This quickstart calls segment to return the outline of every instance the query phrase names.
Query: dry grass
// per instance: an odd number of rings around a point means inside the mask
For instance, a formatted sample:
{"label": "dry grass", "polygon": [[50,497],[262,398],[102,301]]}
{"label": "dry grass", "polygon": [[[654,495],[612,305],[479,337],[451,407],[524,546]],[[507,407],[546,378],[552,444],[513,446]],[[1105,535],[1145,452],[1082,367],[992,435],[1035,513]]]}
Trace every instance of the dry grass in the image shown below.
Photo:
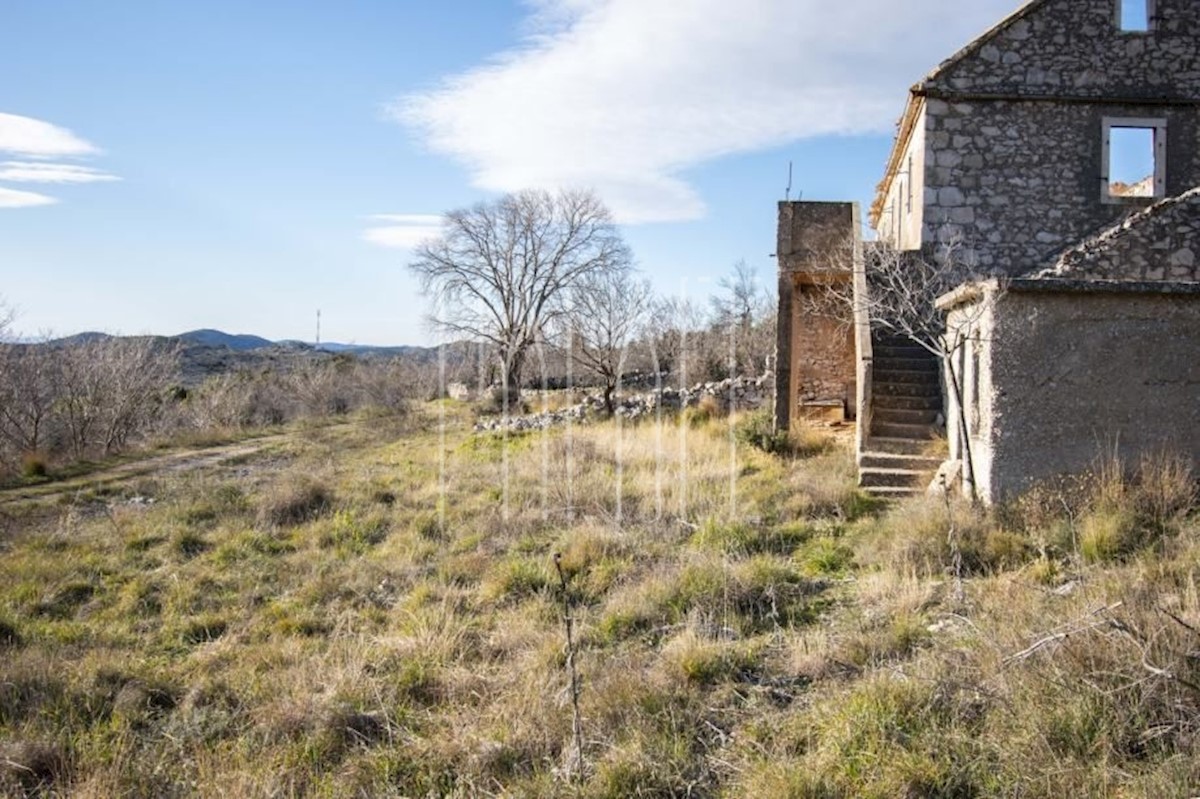
{"label": "dry grass", "polygon": [[[125,491],[9,511],[0,547],[0,794],[18,796],[661,796],[738,797],[1189,796],[1200,760],[1200,553],[1191,474],[1185,462],[1161,458],[1093,482],[1087,497],[1046,496],[998,514],[924,501],[881,509],[853,488],[853,459],[835,445],[804,457],[767,453],[739,441],[729,419],[601,424],[526,436],[473,436],[459,410],[433,404],[384,438],[372,424],[315,430],[267,457],[190,476],[162,476]],[[574,774],[556,552],[561,554],[578,635],[586,772]]]}

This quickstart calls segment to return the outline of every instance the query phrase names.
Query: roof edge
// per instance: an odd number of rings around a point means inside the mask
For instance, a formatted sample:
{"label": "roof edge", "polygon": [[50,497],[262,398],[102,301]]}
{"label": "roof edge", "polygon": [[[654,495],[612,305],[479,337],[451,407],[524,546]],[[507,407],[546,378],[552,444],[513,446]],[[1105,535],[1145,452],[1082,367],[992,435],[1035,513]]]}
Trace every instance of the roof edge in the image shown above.
{"label": "roof edge", "polygon": [[975,54],[1004,31],[1048,3],[1053,0],[1028,0],[1025,4],[998,22],[947,58],[922,78],[914,88],[925,90],[932,88],[932,83],[968,57]]}
{"label": "roof edge", "polygon": [[1200,198],[1200,185],[1180,194],[1163,198],[1109,225],[1058,253],[1049,266],[1034,268],[1020,276],[1024,279],[1060,279],[1072,266],[1067,262],[1073,255],[1084,254],[1092,247],[1120,238],[1130,230],[1152,221],[1177,206]]}
{"label": "roof edge", "polygon": [[881,217],[886,194],[897,173],[899,163],[911,137],[914,124],[926,96],[937,89],[933,82],[966,58],[975,53],[1006,29],[1051,0],[1029,0],[1025,4],[961,48],[928,73],[909,90],[909,97],[898,126],[898,131],[881,180],[876,188],[876,193],[869,212],[869,218],[872,228],[876,228]]}
{"label": "roof edge", "polygon": [[935,307],[942,312],[977,302],[988,295],[997,292],[1020,293],[1127,294],[1187,296],[1200,296],[1200,282],[1184,281],[1128,281],[1108,279],[1036,278],[1009,278],[1002,282],[995,279],[967,283],[935,299]]}

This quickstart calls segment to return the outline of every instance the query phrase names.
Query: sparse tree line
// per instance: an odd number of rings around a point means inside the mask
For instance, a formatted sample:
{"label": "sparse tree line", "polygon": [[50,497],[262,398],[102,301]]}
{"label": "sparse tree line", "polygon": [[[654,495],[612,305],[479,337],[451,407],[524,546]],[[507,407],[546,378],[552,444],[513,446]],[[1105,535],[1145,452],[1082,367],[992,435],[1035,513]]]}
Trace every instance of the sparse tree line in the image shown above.
{"label": "sparse tree line", "polygon": [[327,417],[369,407],[401,412],[411,397],[432,395],[437,375],[400,361],[361,360],[346,356],[332,356],[289,371],[233,372],[216,375],[187,389],[180,384],[180,355],[177,347],[161,339],[104,337],[30,343],[5,341],[4,333],[13,316],[0,305],[0,476],[24,472],[34,477],[52,464],[113,455],[135,446],[179,436],[266,427],[308,417]]}
{"label": "sparse tree line", "polygon": [[0,344],[0,453],[5,471],[11,471],[24,459],[28,469],[42,469],[47,458],[72,459],[114,454],[144,436],[163,412],[166,389],[175,376],[173,353],[146,339],[93,339],[60,344]]}
{"label": "sparse tree line", "polygon": [[756,376],[771,368],[775,345],[775,305],[773,293],[759,284],[747,263],[737,263],[731,275],[721,281],[708,309],[685,297],[655,297],[648,281],[637,276],[632,257],[609,213],[593,193],[581,191],[525,191],[445,214],[441,235],[419,246],[409,267],[433,302],[431,320],[449,337],[476,343],[478,355],[465,360],[457,371],[463,382],[494,387],[499,410],[519,407],[521,388],[569,382],[599,386],[610,411],[623,378],[630,375],[650,375],[674,386],[741,375]]}

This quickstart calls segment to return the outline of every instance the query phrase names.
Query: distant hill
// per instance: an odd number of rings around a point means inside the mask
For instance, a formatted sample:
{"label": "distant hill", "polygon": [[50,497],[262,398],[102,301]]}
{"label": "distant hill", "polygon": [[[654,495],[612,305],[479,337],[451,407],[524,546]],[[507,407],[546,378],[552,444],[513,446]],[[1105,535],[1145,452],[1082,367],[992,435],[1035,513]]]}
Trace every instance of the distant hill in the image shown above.
{"label": "distant hill", "polygon": [[258,336],[246,334],[230,334],[211,329],[201,329],[179,334],[176,338],[187,343],[205,346],[224,347],[237,351],[248,351],[272,346],[274,342]]}
{"label": "distant hill", "polygon": [[[180,361],[181,380],[187,385],[197,384],[212,375],[243,370],[257,371],[272,370],[287,372],[310,363],[339,357],[401,359],[420,364],[434,363],[440,351],[434,347],[407,346],[377,346],[323,342],[317,347],[310,343],[294,340],[274,341],[251,334],[231,334],[215,329],[199,329],[172,336],[136,336],[130,338],[149,338],[164,346],[177,345]],[[82,344],[118,337],[107,333],[88,331],[50,341],[52,345]],[[460,347],[453,347],[445,354],[450,363],[458,363],[464,357]]]}
{"label": "distant hill", "polygon": [[65,337],[50,340],[48,343],[68,346],[78,344],[83,344],[95,341],[105,340],[114,337],[109,334],[101,332],[92,331],[88,331]]}

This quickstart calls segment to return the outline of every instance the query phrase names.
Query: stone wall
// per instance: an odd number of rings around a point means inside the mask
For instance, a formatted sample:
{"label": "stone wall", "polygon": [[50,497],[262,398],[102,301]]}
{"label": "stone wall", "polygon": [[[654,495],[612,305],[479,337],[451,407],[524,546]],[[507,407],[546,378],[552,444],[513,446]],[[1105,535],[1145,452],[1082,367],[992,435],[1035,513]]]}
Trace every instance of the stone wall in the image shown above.
{"label": "stone wall", "polygon": [[854,331],[848,302],[840,309],[837,299],[849,293],[854,264],[861,259],[860,216],[856,203],[786,202],[779,204],[777,255],[779,266],[779,298],[776,389],[776,422],[784,430],[803,415],[805,405],[820,403],[839,403],[845,416],[854,416],[856,391]]}
{"label": "stone wall", "polygon": [[[1143,456],[1169,451],[1200,459],[1200,364],[1194,345],[1200,338],[1200,284],[1101,284],[1060,280],[1024,280],[1012,282],[988,314],[974,316],[979,321],[978,402],[967,409],[977,437],[974,449],[976,487],[984,501],[993,502],[1019,494],[1041,480],[1064,474],[1079,474],[1093,468],[1100,459],[1115,454],[1132,466]],[[967,304],[950,315],[971,313]]]}
{"label": "stone wall", "polygon": [[[629,420],[634,420],[652,416],[659,412],[670,413],[697,406],[708,399],[722,413],[757,410],[769,405],[775,377],[771,372],[756,378],[742,377],[697,384],[689,388],[667,388],[628,396],[618,400],[614,411],[616,416]],[[476,431],[493,431],[506,430],[519,431],[541,430],[569,423],[584,423],[604,410],[604,399],[600,394],[589,395],[582,403],[559,410],[540,413],[480,420],[475,426]]]}
{"label": "stone wall", "polygon": [[[904,250],[920,246],[929,252],[952,243],[967,266],[998,274],[1015,275],[1050,265],[1064,249],[1154,202],[1154,197],[1112,197],[1107,182],[1105,119],[1126,121],[1126,126],[1166,125],[1158,198],[1176,196],[1200,184],[1200,3],[1195,0],[1156,0],[1153,29],[1145,33],[1119,30],[1119,0],[1034,0],[945,62],[914,87],[873,213],[881,238]],[[925,165],[919,177],[909,174],[909,153],[924,137]],[[923,185],[922,213],[906,210],[907,186]],[[920,223],[919,243],[907,228]]]}
{"label": "stone wall", "polygon": [[982,94],[1016,97],[1055,97],[1065,99],[1137,98],[1160,104],[1164,99],[1194,101],[1200,96],[1200,6],[1195,0],[1155,0],[1154,29],[1147,33],[1121,31],[1117,24],[1120,0],[1040,0],[1029,4],[935,70],[919,87],[933,96]]}
{"label": "stone wall", "polygon": [[1200,184],[1200,114],[1196,107],[1061,103],[1049,101],[948,101],[930,98],[927,102],[927,133],[930,159],[926,171],[924,236],[926,244],[959,242],[965,260],[985,271],[1013,275],[1049,265],[1065,249],[1154,201],[1148,198],[1131,198],[1122,204],[1106,203],[1102,195],[1104,117],[1153,117],[1167,120],[1167,195],[1179,195]]}
{"label": "stone wall", "polygon": [[1084,242],[1062,255],[1054,267],[1041,273],[1042,277],[1145,281],[1200,281],[1200,187],[1182,195],[1165,200],[1128,219],[1122,224]]}

